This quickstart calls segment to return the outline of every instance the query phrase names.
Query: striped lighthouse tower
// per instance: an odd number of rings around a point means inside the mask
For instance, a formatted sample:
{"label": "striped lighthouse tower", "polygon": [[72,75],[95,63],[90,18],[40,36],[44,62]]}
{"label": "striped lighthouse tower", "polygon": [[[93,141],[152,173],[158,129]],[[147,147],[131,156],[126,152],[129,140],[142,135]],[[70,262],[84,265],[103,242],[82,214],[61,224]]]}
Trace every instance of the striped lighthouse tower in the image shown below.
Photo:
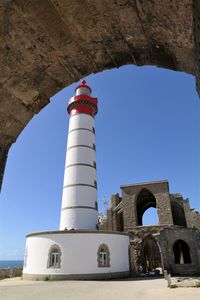
{"label": "striped lighthouse tower", "polygon": [[95,230],[97,227],[98,222],[97,199],[96,165],[95,127],[94,118],[98,110],[97,103],[97,98],[91,97],[91,88],[87,85],[84,79],[81,84],[75,88],[75,96],[70,99],[68,105],[67,110],[70,116],[69,125],[67,149],[64,177],[64,181],[61,213],[60,226],[60,230],[69,229],[67,230],[73,229],[80,230],[78,229]]}

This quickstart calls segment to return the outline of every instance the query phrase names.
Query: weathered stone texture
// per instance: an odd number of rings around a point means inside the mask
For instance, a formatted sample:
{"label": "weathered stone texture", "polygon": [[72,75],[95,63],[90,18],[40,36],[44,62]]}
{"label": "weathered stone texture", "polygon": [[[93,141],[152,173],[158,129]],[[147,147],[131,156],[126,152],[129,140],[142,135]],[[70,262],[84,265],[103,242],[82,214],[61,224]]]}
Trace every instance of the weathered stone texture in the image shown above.
{"label": "weathered stone texture", "polygon": [[[0,147],[4,153],[17,138],[22,130],[35,114],[48,104],[50,97],[62,88],[89,74],[94,73],[128,64],[143,65],[152,65],[187,72],[195,75],[199,84],[199,68],[200,64],[199,57],[199,0],[134,0],[129,1],[121,0],[92,0],[67,0],[2,0],[0,4],[0,35],[1,39],[0,52],[0,63],[1,67],[0,80]],[[3,174],[5,156],[0,163],[0,181]]]}
{"label": "weathered stone texture", "polygon": [[157,207],[157,211],[159,219],[159,224],[162,225],[166,224],[167,225],[172,225],[173,223],[171,207],[170,201],[169,192],[167,194],[167,192],[165,193],[160,193],[155,195]]}
{"label": "weathered stone texture", "polygon": [[[200,273],[200,260],[198,254],[198,250],[200,246],[200,231],[195,229],[188,229],[183,227],[179,227],[175,226],[176,227],[166,228],[162,231],[161,237],[162,241],[164,241],[163,255],[163,259],[165,264],[165,268],[170,269],[172,273],[177,274],[195,274]],[[175,264],[173,252],[173,247],[174,243],[178,240],[183,240],[190,246],[191,264],[184,265],[186,264]]]}
{"label": "weathered stone texture", "polygon": [[183,205],[186,218],[187,226],[187,227],[192,228],[196,228],[200,230],[200,213],[194,209],[191,209],[189,204],[189,200],[187,199],[185,200],[183,200]]}
{"label": "weathered stone texture", "polygon": [[[106,228],[110,230],[123,231],[128,232],[130,237],[130,257],[131,271],[134,275],[140,273],[141,266],[144,266],[144,258],[150,253],[150,260],[154,261],[158,260],[160,254],[160,267],[164,270],[173,274],[195,274],[200,273],[200,214],[195,210],[190,208],[188,200],[184,200],[180,193],[174,194],[170,194],[169,189],[169,183],[165,180],[160,181],[121,186],[122,194],[121,199],[118,194],[111,196],[111,206],[107,212]],[[156,207],[160,224],[156,225],[144,226],[139,222],[139,219],[149,207]],[[174,250],[174,246],[177,240],[187,244],[189,251],[189,255],[191,259],[191,263],[181,262],[177,263],[175,260],[175,251],[180,251],[184,252],[182,259],[187,260],[184,256],[188,250],[178,250]],[[146,237],[156,242],[155,253],[145,252],[144,247]],[[123,215],[123,230],[121,225],[119,216]],[[100,224],[100,230],[105,230],[105,223]]]}
{"label": "weathered stone texture", "polygon": [[198,0],[194,0],[193,3],[193,23],[194,41],[194,45],[195,57],[194,55],[195,63],[195,68],[196,80],[196,84],[197,90],[200,96],[200,1]]}

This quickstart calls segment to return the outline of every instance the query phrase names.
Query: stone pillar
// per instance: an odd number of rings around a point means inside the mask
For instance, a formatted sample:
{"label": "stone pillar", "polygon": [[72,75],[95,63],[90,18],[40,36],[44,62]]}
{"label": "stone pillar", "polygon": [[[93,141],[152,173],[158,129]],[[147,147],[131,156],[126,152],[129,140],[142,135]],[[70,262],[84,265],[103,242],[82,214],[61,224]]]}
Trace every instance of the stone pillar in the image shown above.
{"label": "stone pillar", "polygon": [[137,196],[133,195],[130,195],[126,194],[122,189],[122,204],[124,223],[124,231],[126,231],[137,226],[137,213],[135,197]]}
{"label": "stone pillar", "polygon": [[112,223],[112,210],[111,209],[107,209],[107,229],[108,231],[112,231],[113,230]]}
{"label": "stone pillar", "polygon": [[189,203],[189,199],[185,199],[187,200],[183,200],[183,207],[185,215],[187,227],[190,228],[192,228],[192,224],[193,226],[191,216],[191,211]]}
{"label": "stone pillar", "polygon": [[8,147],[4,148],[0,147],[0,192],[1,190],[1,189],[3,178],[5,167],[8,153],[10,146],[10,144]]}
{"label": "stone pillar", "polygon": [[171,206],[169,193],[167,192],[164,192],[160,193],[154,194],[155,198],[156,198],[157,210],[159,221],[159,225],[173,225],[173,220]]}

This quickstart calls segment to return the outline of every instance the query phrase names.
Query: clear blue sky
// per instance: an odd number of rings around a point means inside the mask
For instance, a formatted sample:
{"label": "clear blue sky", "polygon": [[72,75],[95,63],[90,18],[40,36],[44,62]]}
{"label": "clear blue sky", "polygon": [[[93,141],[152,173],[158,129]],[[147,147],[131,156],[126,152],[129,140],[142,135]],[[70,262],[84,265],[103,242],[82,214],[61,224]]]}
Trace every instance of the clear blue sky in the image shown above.
{"label": "clear blue sky", "polygon": [[[171,192],[181,192],[185,198],[189,198],[191,207],[200,210],[200,137],[200,100],[196,92],[194,77],[183,73],[160,69],[155,67],[144,67],[126,66],[121,68],[103,72],[86,78],[88,84],[92,87],[94,96],[98,96],[99,102],[99,111],[96,117],[96,132],[98,195],[100,212],[104,209],[102,202],[103,197],[109,199],[111,194],[120,192],[120,184],[136,183],[168,178]],[[77,84],[73,84],[51,98],[51,103],[32,119],[10,150],[0,199],[0,259],[22,259],[24,255],[25,235],[29,232],[58,229],[59,223],[68,125],[69,117],[66,111],[67,100],[74,94],[74,89]]]}

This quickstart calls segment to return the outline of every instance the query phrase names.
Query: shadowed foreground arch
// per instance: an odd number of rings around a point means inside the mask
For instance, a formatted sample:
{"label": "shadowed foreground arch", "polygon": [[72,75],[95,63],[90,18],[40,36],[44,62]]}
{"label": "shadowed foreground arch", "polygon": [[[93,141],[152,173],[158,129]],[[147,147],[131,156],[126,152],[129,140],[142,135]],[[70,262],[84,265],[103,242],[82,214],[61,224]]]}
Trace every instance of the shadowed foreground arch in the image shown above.
{"label": "shadowed foreground arch", "polygon": [[8,151],[11,145],[34,115],[40,111],[49,102],[49,98],[62,88],[90,74],[132,63],[139,66],[148,65],[154,65],[165,68],[187,72],[196,76],[198,92],[200,88],[200,4],[198,0],[132,0],[128,1],[122,0],[95,0],[91,1],[85,0],[28,0],[0,1],[0,34],[1,40],[0,63],[1,68],[0,77],[0,186],[2,179]]}

